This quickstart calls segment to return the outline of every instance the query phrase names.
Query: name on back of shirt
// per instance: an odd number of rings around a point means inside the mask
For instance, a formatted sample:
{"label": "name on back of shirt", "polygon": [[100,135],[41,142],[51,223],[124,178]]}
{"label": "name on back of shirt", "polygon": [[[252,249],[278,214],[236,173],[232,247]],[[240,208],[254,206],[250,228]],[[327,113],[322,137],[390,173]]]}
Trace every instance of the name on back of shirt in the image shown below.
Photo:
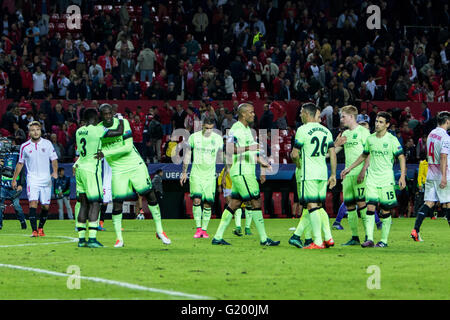
{"label": "name on back of shirt", "polygon": [[316,128],[312,128],[308,133],[308,135],[313,135],[315,132],[320,131],[326,134],[327,134],[327,132],[324,128],[320,127],[314,127]]}

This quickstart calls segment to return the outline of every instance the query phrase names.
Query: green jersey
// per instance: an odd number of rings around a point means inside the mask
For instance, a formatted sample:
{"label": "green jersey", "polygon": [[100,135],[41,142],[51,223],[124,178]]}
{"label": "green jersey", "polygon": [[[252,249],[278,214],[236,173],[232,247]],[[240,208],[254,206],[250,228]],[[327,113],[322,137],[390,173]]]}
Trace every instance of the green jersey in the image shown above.
{"label": "green jersey", "polygon": [[201,131],[191,134],[188,140],[190,146],[193,151],[193,162],[191,170],[191,176],[199,177],[209,179],[207,178],[215,177],[216,171],[216,159],[218,151],[223,148],[223,142],[222,137],[217,134],[212,132],[208,138],[204,136]]}
{"label": "green jersey", "polygon": [[[134,146],[132,136],[132,132],[128,120],[123,119],[124,131],[123,135],[118,137],[101,137],[101,149],[105,158],[112,169],[114,173],[122,173],[135,170],[137,165],[144,162]],[[119,119],[113,118],[113,125],[109,128],[116,130],[119,124]],[[104,130],[108,129],[103,126],[103,122],[101,122],[97,125]]]}
{"label": "green jersey", "polygon": [[300,159],[300,166],[297,166],[296,173],[296,177],[298,181],[303,180],[328,180],[328,168],[326,162],[326,156],[329,148],[335,147],[334,146],[333,138],[331,133],[327,128],[320,124],[315,122],[310,122],[298,128],[295,138],[295,148],[301,150]]}
{"label": "green jersey", "polygon": [[87,125],[79,128],[76,132],[76,140],[77,154],[79,155],[79,159],[77,161],[77,166],[87,171],[96,172],[99,160],[95,159],[94,157],[97,152],[100,148],[100,140],[104,133],[103,129],[97,126],[93,125]]}
{"label": "green jersey", "polygon": [[[342,136],[347,138],[345,145],[344,143],[345,159],[345,166],[348,167],[355,162],[358,158],[363,152],[367,139],[370,135],[370,131],[359,124],[355,129],[351,130],[348,129],[343,132]],[[361,171],[365,163],[362,163],[354,169],[347,175],[351,176],[358,175]]]}
{"label": "green jersey", "polygon": [[368,169],[367,184],[371,184],[380,187],[386,186],[394,184],[394,173],[393,169],[394,159],[403,153],[402,147],[397,138],[397,137],[388,132],[382,137],[378,138],[375,133],[370,135],[367,139],[364,149],[364,154],[369,155],[370,153],[370,165]]}
{"label": "green jersey", "polygon": [[[255,151],[248,151],[238,154],[233,154],[233,163],[230,170],[230,176],[245,175],[256,175],[256,158],[259,152]],[[228,143],[232,143],[239,147],[249,147],[257,144],[254,138],[250,127],[247,127],[242,124],[242,122],[238,121],[231,128],[228,135]]]}

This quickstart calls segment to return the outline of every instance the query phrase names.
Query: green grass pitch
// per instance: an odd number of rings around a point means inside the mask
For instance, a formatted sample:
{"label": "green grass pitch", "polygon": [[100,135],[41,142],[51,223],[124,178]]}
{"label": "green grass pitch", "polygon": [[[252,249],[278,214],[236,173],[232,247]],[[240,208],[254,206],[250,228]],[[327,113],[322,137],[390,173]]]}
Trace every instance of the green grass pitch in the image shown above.
{"label": "green grass pitch", "polygon": [[[21,231],[18,221],[6,220],[0,234],[0,299],[193,299],[193,295],[213,299],[278,299],[287,300],[310,299],[449,299],[450,277],[448,270],[450,263],[449,225],[443,218],[433,221],[427,218],[421,228],[425,242],[415,243],[410,239],[409,234],[414,223],[414,219],[393,219],[388,248],[341,247],[351,237],[346,218],[342,224],[346,230],[332,232],[336,243],[334,248],[323,250],[301,250],[289,245],[288,240],[292,233],[288,228],[296,226],[298,220],[288,219],[265,220],[268,235],[275,240],[281,240],[280,247],[260,247],[255,227],[251,227],[255,235],[239,237],[232,234],[233,220],[223,237],[233,246],[211,246],[211,239],[194,239],[194,222],[190,220],[163,220],[164,229],[173,242],[168,247],[156,239],[153,220],[123,220],[125,248],[114,248],[115,235],[110,219],[105,222],[106,232],[99,232],[98,240],[107,247],[98,249],[78,248],[68,237],[77,238],[73,221],[48,220],[45,228],[46,238],[29,238],[30,230]],[[67,268],[72,265],[79,267],[81,277],[94,277],[139,286],[146,289],[115,285],[110,282],[96,282],[89,278],[80,278],[80,289],[69,289],[67,284],[74,279],[67,276]],[[367,284],[373,273],[367,273],[368,266],[379,266],[380,289],[368,289]],[[220,220],[211,220],[208,232],[212,238]],[[18,269],[10,266],[17,266],[50,271],[58,274],[37,273],[35,269]],[[375,243],[380,239],[380,231],[375,231]]]}

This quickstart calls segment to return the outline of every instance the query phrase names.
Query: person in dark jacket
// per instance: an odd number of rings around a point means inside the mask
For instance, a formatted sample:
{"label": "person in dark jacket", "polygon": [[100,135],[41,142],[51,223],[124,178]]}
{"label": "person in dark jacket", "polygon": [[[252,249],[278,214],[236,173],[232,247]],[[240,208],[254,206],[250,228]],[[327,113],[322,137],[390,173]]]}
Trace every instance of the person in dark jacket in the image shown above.
{"label": "person in dark jacket", "polygon": [[[21,206],[19,201],[19,197],[25,184],[25,169],[21,172],[17,179],[17,186],[15,190],[12,187],[12,175],[14,171],[15,167],[18,162],[19,158],[19,152],[12,152],[0,160],[0,165],[1,165],[7,168],[11,171],[11,176],[4,174],[0,177],[0,184],[1,182],[0,191],[0,231],[3,226],[3,213],[5,208],[4,204],[6,200],[10,200],[12,202],[15,212],[23,230],[27,228],[25,217]],[[12,142],[8,140],[1,140],[0,144],[8,144]],[[16,141],[14,139],[11,144],[16,145]]]}
{"label": "person in dark jacket", "polygon": [[58,170],[58,178],[54,182],[54,188],[55,198],[57,199],[59,211],[59,220],[64,220],[64,204],[67,210],[68,218],[72,220],[73,216],[72,209],[70,203],[70,178],[65,175],[65,170],[61,166]]}

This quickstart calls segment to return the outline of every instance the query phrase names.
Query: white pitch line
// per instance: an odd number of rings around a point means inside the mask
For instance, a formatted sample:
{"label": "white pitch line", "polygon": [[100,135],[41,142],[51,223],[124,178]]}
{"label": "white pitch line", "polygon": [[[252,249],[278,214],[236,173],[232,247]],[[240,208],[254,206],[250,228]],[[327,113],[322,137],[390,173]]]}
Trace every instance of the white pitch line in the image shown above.
{"label": "white pitch line", "polygon": [[[0,245],[0,248],[15,247],[31,246],[42,245],[62,244],[66,243],[70,243],[78,241],[78,239],[76,238],[64,236],[45,236],[47,237],[60,238],[64,239],[68,239],[68,241],[51,242],[41,243],[31,243],[25,244],[5,245]],[[3,236],[21,236],[30,237],[29,235],[17,234],[6,234]]]}
{"label": "white pitch line", "polygon": [[[94,277],[89,277],[81,276],[78,278],[85,280],[113,285],[114,285],[130,289],[164,294],[172,296],[178,296],[192,299],[211,300],[215,298],[204,296],[184,293],[182,292],[167,290],[148,287],[138,285],[125,282],[117,281]],[[0,267],[14,269],[39,273],[56,276],[63,277],[67,277],[71,276],[70,274],[62,273],[43,269],[33,268],[15,265],[5,264],[0,263]]]}

